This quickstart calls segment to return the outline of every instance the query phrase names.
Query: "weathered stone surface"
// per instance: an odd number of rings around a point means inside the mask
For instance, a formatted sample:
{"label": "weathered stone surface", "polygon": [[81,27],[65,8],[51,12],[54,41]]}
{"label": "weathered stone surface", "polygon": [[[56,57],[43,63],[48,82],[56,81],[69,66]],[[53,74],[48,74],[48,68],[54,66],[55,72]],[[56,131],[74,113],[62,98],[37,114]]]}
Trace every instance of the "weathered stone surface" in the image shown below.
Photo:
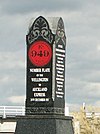
{"label": "weathered stone surface", "polygon": [[54,116],[48,115],[50,116],[42,115],[36,116],[35,114],[35,116],[31,116],[19,117],[18,122],[16,129],[15,134],[74,134],[72,124],[72,118],[63,116]]}

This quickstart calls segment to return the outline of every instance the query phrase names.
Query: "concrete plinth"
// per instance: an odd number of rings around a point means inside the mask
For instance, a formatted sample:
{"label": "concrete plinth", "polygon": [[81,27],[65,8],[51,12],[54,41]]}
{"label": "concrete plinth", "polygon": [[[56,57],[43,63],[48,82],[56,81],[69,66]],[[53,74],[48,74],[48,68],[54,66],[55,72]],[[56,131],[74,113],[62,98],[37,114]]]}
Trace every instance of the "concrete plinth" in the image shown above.
{"label": "concrete plinth", "polygon": [[17,122],[16,131],[15,129],[15,134],[74,134],[73,129],[72,122],[72,118],[70,117],[61,116],[47,115],[36,115],[32,116],[29,116],[19,117]]}

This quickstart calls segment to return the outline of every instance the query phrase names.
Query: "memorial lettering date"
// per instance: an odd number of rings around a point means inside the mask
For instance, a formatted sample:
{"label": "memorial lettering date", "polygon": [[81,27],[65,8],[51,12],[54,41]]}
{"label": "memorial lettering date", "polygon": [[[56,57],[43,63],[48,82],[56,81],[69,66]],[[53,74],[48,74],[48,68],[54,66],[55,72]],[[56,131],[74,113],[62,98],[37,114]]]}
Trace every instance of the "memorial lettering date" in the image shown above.
{"label": "memorial lettering date", "polygon": [[52,50],[50,44],[44,41],[37,41],[33,43],[30,47],[28,53],[29,58],[32,64],[36,66],[41,67],[46,65],[50,62],[52,55]]}

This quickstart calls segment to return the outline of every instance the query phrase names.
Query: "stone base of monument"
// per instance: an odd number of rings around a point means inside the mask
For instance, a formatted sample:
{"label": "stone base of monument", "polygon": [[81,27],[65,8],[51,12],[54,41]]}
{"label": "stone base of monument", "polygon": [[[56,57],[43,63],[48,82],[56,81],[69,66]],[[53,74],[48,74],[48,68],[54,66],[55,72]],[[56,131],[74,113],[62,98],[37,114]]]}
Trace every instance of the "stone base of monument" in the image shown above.
{"label": "stone base of monument", "polygon": [[74,134],[72,123],[72,117],[61,116],[55,115],[32,115],[34,116],[30,116],[18,117],[18,119],[16,127],[15,134]]}

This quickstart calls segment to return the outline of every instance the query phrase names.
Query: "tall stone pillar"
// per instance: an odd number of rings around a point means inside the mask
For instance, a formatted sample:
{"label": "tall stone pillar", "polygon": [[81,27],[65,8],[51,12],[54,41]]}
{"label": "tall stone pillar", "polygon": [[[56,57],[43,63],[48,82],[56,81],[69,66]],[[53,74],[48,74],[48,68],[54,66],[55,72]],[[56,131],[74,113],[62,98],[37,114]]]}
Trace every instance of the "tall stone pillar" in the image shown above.
{"label": "tall stone pillar", "polygon": [[26,112],[24,117],[19,117],[18,119],[18,123],[17,125],[15,134],[67,134],[73,134],[72,119],[71,117],[65,117],[65,111],[64,113],[65,107],[65,67],[66,45],[66,39],[64,25],[62,18],[57,17],[45,19],[44,17],[40,16],[34,20],[30,26],[29,29],[28,33],[26,37],[27,47],[27,71],[26,98]]}

